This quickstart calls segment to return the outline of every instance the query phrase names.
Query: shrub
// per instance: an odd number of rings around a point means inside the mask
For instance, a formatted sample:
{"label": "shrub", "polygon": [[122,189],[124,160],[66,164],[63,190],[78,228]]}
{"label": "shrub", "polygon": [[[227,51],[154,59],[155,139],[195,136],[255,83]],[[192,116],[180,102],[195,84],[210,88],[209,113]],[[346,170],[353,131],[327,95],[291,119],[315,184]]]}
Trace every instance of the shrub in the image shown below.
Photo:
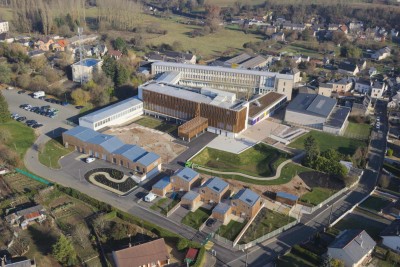
{"label": "shrub", "polygon": [[319,256],[305,249],[298,245],[294,245],[292,249],[292,253],[304,258],[312,263],[316,264],[318,266],[321,262],[321,260]]}
{"label": "shrub", "polygon": [[391,157],[392,155],[393,157],[393,149],[389,148],[387,151],[387,156]]}
{"label": "shrub", "polygon": [[188,246],[188,242],[187,240],[182,238],[181,240],[180,238],[177,244],[177,248],[180,252],[181,251],[187,248]]}

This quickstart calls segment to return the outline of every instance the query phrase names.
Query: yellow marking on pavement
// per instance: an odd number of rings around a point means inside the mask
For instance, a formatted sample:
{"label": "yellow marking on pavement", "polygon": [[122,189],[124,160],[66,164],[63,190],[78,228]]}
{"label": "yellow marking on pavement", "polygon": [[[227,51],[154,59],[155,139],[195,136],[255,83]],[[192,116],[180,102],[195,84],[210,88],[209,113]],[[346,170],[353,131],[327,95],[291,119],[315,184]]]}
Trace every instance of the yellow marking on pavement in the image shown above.
{"label": "yellow marking on pavement", "polygon": [[204,246],[206,250],[209,250],[213,247],[214,243],[210,241],[209,241],[204,245],[206,246]]}

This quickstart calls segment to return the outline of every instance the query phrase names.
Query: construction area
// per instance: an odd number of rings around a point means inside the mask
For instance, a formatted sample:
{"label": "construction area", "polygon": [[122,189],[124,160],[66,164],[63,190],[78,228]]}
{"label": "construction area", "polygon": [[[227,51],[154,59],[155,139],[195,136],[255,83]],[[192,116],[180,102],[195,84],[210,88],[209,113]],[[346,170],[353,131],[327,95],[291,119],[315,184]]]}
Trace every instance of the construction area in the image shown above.
{"label": "construction area", "polygon": [[163,163],[168,163],[187,149],[187,147],[183,145],[176,143],[174,138],[170,134],[166,133],[153,129],[145,127],[135,123],[133,123],[128,125],[119,127],[112,127],[103,133],[116,136],[120,139],[125,143],[130,144],[137,145],[141,147],[150,152],[153,152],[161,156]]}

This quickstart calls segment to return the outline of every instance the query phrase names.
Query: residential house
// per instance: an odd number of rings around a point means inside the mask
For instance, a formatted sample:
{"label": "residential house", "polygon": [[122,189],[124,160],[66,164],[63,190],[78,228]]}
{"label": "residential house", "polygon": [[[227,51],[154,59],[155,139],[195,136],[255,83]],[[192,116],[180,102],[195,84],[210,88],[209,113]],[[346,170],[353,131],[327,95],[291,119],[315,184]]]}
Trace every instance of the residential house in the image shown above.
{"label": "residential house", "polygon": [[1,20],[0,23],[0,34],[5,33],[9,31],[9,25],[8,21]]}
{"label": "residential house", "polygon": [[50,37],[46,36],[38,40],[35,44],[38,48],[40,50],[45,51],[49,51],[50,49],[50,45],[52,45],[55,41]]}
{"label": "residential house", "polygon": [[366,80],[362,78],[361,78],[356,81],[354,90],[357,92],[364,94],[368,94],[370,91],[372,87],[372,84],[370,80]]}
{"label": "residential house", "polygon": [[232,208],[229,204],[221,202],[217,204],[212,211],[212,217],[220,221],[225,225],[229,223],[230,219],[230,216],[232,212]]}
{"label": "residential house", "polygon": [[351,90],[353,84],[351,79],[347,78],[341,78],[343,79],[331,81],[328,83],[332,84],[333,87],[332,88],[333,92],[342,93],[343,93],[347,92]]}
{"label": "residential house", "polygon": [[[400,106],[400,91],[399,91],[392,97],[392,101],[389,102],[387,107],[390,109],[398,109]],[[400,216],[400,201],[397,206],[399,210],[399,214],[395,216]]]}
{"label": "residential house", "polygon": [[285,41],[285,34],[282,32],[278,32],[273,34],[272,33],[271,39],[277,41],[283,41],[281,42]]}
{"label": "residential house", "polygon": [[177,191],[189,191],[194,187],[200,183],[199,179],[200,177],[199,173],[190,168],[185,167],[175,172],[175,174],[171,176],[171,178],[172,190]]}
{"label": "residential house", "polygon": [[201,196],[201,201],[208,204],[216,204],[220,202],[221,202],[221,200],[227,196],[229,187],[229,184],[223,180],[217,177],[214,177],[209,179],[199,188],[199,192]]}
{"label": "residential house", "polygon": [[125,249],[120,250],[112,252],[112,256],[114,263],[116,267],[141,267],[145,266],[160,267],[168,265],[170,262],[170,256],[167,247],[163,238],[161,238],[149,242],[134,246],[131,246]]}
{"label": "residential house", "polygon": [[361,266],[370,261],[372,252],[376,244],[376,242],[363,230],[352,229],[343,231],[328,247],[328,255],[333,258],[343,261],[345,267],[354,267]]}
{"label": "residential house", "polygon": [[32,259],[23,259],[21,260],[20,258],[12,259],[8,259],[6,255],[2,256],[4,257],[0,257],[0,266],[3,267],[36,267],[36,264],[35,259],[31,260]]}
{"label": "residential house", "polygon": [[400,254],[400,219],[396,219],[382,231],[380,235],[382,238],[382,244],[387,247],[396,252]]}
{"label": "residential house", "polygon": [[399,35],[399,31],[395,29],[391,29],[391,36],[394,37],[398,37]]}
{"label": "residential house", "polygon": [[289,22],[285,22],[282,24],[282,28],[285,30],[300,31],[300,32],[305,30],[306,26],[303,24],[298,24]]}
{"label": "residential house", "polygon": [[359,73],[359,69],[357,65],[349,62],[341,62],[338,67],[338,71],[343,74],[355,76],[356,75]]}
{"label": "residential house", "polygon": [[351,32],[355,32],[362,31],[364,26],[363,22],[357,21],[351,21],[348,26],[348,27],[350,31]]}
{"label": "residential house", "polygon": [[371,56],[372,59],[380,61],[381,60],[385,59],[391,55],[391,49],[389,47],[385,47],[383,48],[378,50],[374,53]]}
{"label": "residential house", "polygon": [[309,56],[301,55],[296,55],[298,56],[294,56],[291,58],[295,61],[294,62],[298,64],[302,62],[308,62],[310,61],[310,57]]}
{"label": "residential house", "polygon": [[372,83],[371,98],[378,98],[376,99],[382,98],[383,93],[386,91],[387,85],[385,83],[377,81],[376,81]]}
{"label": "residential house", "polygon": [[25,209],[19,210],[6,216],[5,215],[5,220],[13,226],[19,225],[22,229],[26,229],[27,227],[30,223],[35,221],[40,222],[44,221],[46,218],[45,209],[40,205],[36,205]]}
{"label": "residential house", "polygon": [[188,191],[181,199],[181,206],[191,211],[195,211],[199,206],[201,203],[201,198],[200,194],[194,191]]}
{"label": "residential house", "polygon": [[273,34],[277,32],[277,27],[272,25],[269,25],[265,26],[265,34],[271,36]]}
{"label": "residential house", "polygon": [[348,34],[348,27],[344,24],[340,24],[340,27],[339,25],[338,30],[344,33],[344,34]]}
{"label": "residential house", "polygon": [[361,59],[356,62],[356,63],[360,71],[363,70],[365,70],[367,66],[367,61],[365,59]]}
{"label": "residential house", "polygon": [[331,97],[333,90],[333,84],[329,83],[320,83],[317,91],[318,93],[319,94],[324,96]]}
{"label": "residential house", "polygon": [[58,40],[50,45],[50,50],[55,51],[65,51],[65,50],[67,46],[68,45],[67,40],[61,39],[63,40]]}
{"label": "residential house", "polygon": [[152,188],[151,192],[161,197],[165,197],[166,193],[172,190],[172,185],[170,181],[170,177],[168,176],[166,176],[162,178],[152,186]]}
{"label": "residential house", "polygon": [[108,53],[109,56],[117,60],[121,58],[123,54],[121,54],[123,53],[117,50],[109,50]]}
{"label": "residential house", "polygon": [[330,23],[327,28],[329,31],[337,31],[339,29],[340,25],[341,24]]}
{"label": "residential house", "polygon": [[368,71],[369,76],[371,77],[377,74],[378,74],[378,72],[376,68],[375,67],[371,67]]}
{"label": "residential house", "polygon": [[241,189],[231,200],[232,214],[236,216],[238,216],[242,218],[249,219],[255,216],[261,208],[263,204],[262,205],[261,197],[250,189]]}
{"label": "residential house", "polygon": [[93,34],[89,35],[87,35],[75,36],[68,39],[67,38],[68,44],[73,45],[79,45],[80,43],[83,44],[94,42],[99,38],[99,35]]}

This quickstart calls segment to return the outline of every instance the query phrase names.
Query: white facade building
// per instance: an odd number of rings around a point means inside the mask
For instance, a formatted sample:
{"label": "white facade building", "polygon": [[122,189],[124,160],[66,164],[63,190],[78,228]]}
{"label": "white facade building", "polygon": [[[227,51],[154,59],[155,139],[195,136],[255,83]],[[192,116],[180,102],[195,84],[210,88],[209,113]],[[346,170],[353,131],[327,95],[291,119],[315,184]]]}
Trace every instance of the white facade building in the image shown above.
{"label": "white facade building", "polygon": [[85,116],[79,118],[79,125],[85,127],[96,130],[109,126],[114,126],[122,124],[127,122],[143,114],[143,102],[136,98],[129,98],[89,114]]}
{"label": "white facade building", "polygon": [[375,81],[372,86],[371,95],[372,98],[376,98],[378,99],[382,98],[383,93],[385,92],[387,87],[385,83],[380,83],[382,82]]}
{"label": "white facade building", "polygon": [[382,231],[380,235],[382,238],[382,244],[387,247],[397,252],[398,253],[400,253],[400,219],[396,219],[386,228]]}
{"label": "white facade building", "polygon": [[372,87],[371,84],[371,82],[367,80],[360,79],[356,81],[354,90],[357,92],[364,94],[368,94],[370,91]]}
{"label": "white facade building", "polygon": [[9,25],[8,21],[0,21],[0,34],[3,33],[8,32],[9,30]]}
{"label": "white facade building", "polygon": [[97,71],[101,71],[101,68],[103,61],[101,60],[91,58],[87,58],[83,60],[78,62],[77,62],[72,65],[72,77],[74,82],[81,82],[81,81],[85,83],[89,81],[93,78],[93,73]]}
{"label": "white facade building", "polygon": [[186,64],[167,62],[156,62],[152,64],[152,74],[154,75],[166,72],[176,71],[180,73],[180,80],[177,84],[192,87],[201,88],[205,87],[237,93],[239,92],[247,94],[267,93],[272,91],[286,95],[288,100],[291,100],[293,85],[294,87],[294,76],[290,74],[282,74],[274,72],[250,70],[238,69],[200,65]]}

